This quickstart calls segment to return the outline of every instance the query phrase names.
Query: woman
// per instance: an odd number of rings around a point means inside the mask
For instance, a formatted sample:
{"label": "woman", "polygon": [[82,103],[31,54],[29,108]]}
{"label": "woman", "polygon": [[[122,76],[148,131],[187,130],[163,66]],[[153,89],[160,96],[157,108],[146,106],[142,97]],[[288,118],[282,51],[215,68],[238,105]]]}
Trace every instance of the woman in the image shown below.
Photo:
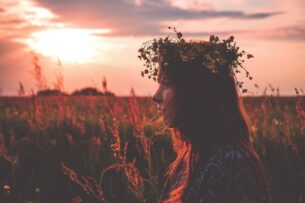
{"label": "woman", "polygon": [[[248,127],[242,112],[242,108],[235,83],[236,79],[234,73],[237,62],[241,62],[240,58],[245,52],[238,52],[239,48],[233,46],[234,37],[221,41],[212,35],[209,42],[185,42],[181,34],[174,30],[179,38],[172,42],[169,38],[154,40],[150,45],[144,44],[143,48],[139,50],[140,54],[139,58],[145,60],[147,69],[141,75],[147,74],[159,83],[159,87],[153,98],[168,127],[173,129],[172,138],[173,146],[177,156],[167,171],[168,178],[161,195],[160,202],[213,203],[219,202],[230,203],[236,203],[243,202],[247,203],[256,202],[262,203],[271,201],[268,189],[267,177],[261,162],[250,141]],[[160,66],[156,69],[152,68],[155,62]],[[237,82],[240,88],[243,83]],[[248,58],[253,57],[249,53]],[[246,72],[248,78],[250,73]]]}

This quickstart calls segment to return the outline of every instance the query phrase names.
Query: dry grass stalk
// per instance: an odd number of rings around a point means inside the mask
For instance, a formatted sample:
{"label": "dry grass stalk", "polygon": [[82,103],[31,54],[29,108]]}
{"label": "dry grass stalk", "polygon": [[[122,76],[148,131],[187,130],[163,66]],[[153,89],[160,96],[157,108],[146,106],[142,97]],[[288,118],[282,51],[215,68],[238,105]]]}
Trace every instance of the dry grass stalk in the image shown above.
{"label": "dry grass stalk", "polygon": [[[63,173],[72,181],[82,188],[82,189],[86,194],[99,200],[102,202],[107,202],[104,197],[103,192],[101,188],[92,177],[78,177],[77,173],[72,169],[67,167],[64,163],[61,163],[62,169],[63,169]],[[89,181],[90,180],[94,183],[93,187],[92,185]]]}

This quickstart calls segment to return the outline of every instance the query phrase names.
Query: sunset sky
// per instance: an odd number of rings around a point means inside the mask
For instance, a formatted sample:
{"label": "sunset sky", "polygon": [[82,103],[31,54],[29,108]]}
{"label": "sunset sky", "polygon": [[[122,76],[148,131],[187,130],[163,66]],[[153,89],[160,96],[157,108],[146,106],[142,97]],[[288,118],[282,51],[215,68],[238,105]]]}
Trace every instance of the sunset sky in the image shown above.
{"label": "sunset sky", "polygon": [[[151,80],[145,79],[140,76],[142,65],[137,56],[137,51],[143,42],[158,37],[164,37],[172,32],[166,27],[173,26],[183,33],[186,40],[193,39],[208,40],[210,34],[215,34],[225,39],[233,34],[238,44],[243,49],[255,56],[244,64],[253,77],[253,81],[246,81],[249,92],[261,94],[264,88],[270,84],[275,87],[279,87],[281,95],[294,95],[294,87],[305,89],[305,0],[299,0],[164,0],[0,0],[0,89],[1,95],[16,95],[19,87],[19,81],[23,83],[27,95],[31,93],[31,89],[38,90],[33,75],[33,53],[37,53],[48,87],[52,89],[58,70],[57,59],[61,60],[64,79],[64,91],[70,93],[74,90],[89,86],[101,88],[102,80],[105,75],[109,89],[118,95],[129,95],[132,86],[138,96],[151,96],[155,91],[157,84]],[[255,88],[255,84],[259,84],[259,89]]]}

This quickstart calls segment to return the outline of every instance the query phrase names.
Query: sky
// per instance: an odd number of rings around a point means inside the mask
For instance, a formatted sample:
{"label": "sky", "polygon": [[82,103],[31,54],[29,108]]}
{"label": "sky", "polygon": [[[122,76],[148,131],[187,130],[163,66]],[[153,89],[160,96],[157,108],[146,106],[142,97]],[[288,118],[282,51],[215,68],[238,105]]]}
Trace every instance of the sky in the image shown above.
{"label": "sky", "polygon": [[63,90],[69,93],[85,87],[91,87],[102,88],[102,78],[106,78],[109,90],[118,95],[129,95],[132,87],[138,96],[152,96],[158,85],[153,81],[141,77],[142,63],[137,59],[138,50],[145,41],[173,34],[167,26],[175,27],[182,32],[186,40],[208,40],[211,33],[225,39],[234,34],[238,46],[255,56],[244,64],[254,79],[245,82],[250,94],[261,94],[266,87],[279,88],[281,95],[295,95],[294,87],[305,90],[305,0],[299,0],[193,0],[48,0],[0,0],[0,95],[17,95],[20,83],[23,84],[26,94],[37,91],[38,86],[33,73],[34,69],[34,55],[38,57],[38,63],[42,70],[42,74],[45,84],[49,88],[53,88],[59,73],[63,75],[64,83]]}

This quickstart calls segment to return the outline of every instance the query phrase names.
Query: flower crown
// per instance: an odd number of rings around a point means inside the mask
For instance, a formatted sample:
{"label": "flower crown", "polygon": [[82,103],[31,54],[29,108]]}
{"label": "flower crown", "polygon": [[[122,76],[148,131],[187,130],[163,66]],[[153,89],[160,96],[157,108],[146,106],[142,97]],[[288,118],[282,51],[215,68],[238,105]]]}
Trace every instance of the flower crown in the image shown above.
{"label": "flower crown", "polygon": [[239,82],[236,77],[235,73],[240,73],[241,69],[246,72],[246,77],[251,80],[253,79],[250,75],[247,69],[243,68],[244,59],[241,59],[246,55],[247,59],[254,58],[252,54],[247,53],[239,48],[234,41],[234,37],[232,36],[225,40],[220,40],[218,36],[211,35],[209,41],[203,41],[195,42],[191,40],[187,43],[183,38],[182,33],[177,31],[174,27],[167,27],[176,33],[176,37],[172,37],[168,36],[164,38],[154,39],[143,43],[141,48],[137,51],[141,54],[137,55],[140,60],[144,60],[144,65],[145,70],[141,71],[142,76],[148,75],[148,78],[157,81],[158,73],[157,65],[160,64],[164,67],[169,65],[169,61],[174,60],[178,60],[184,62],[192,61],[196,59],[200,59],[203,68],[205,68],[215,75],[220,74],[226,74],[235,78],[236,84],[238,87],[242,89],[242,93],[246,93],[248,90],[243,88],[244,82]]}

